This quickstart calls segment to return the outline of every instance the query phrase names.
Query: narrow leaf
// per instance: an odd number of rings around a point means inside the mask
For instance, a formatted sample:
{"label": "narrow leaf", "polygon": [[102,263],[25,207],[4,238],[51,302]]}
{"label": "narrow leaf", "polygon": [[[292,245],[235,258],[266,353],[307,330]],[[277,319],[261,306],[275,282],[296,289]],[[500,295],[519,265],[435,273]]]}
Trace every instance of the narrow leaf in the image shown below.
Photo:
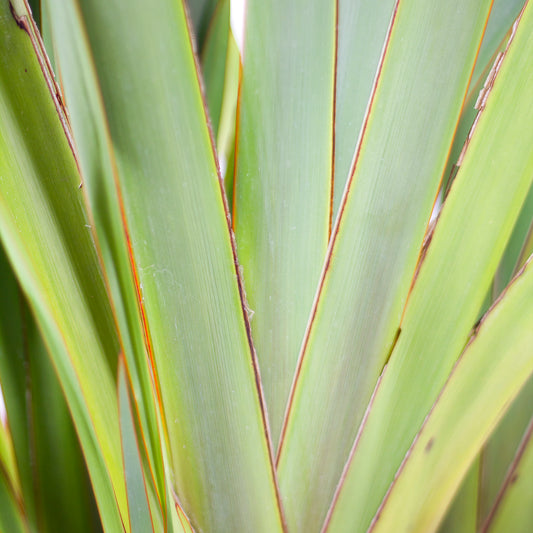
{"label": "narrow leaf", "polygon": [[132,533],[146,533],[154,531],[151,516],[141,457],[136,435],[134,417],[128,393],[128,381],[124,361],[120,358],[118,370],[118,402],[120,413],[121,440],[124,460],[124,469],[128,498],[129,514]]}
{"label": "narrow leaf", "polygon": [[278,460],[278,473],[283,497],[286,501],[289,526],[296,530],[314,531],[324,519],[375,384],[395,341],[424,234],[432,209],[490,6],[488,1],[427,2],[423,0],[403,0],[397,3],[362,136],[359,142],[355,169],[347,186],[333,235],[320,286],[302,351]]}
{"label": "narrow leaf", "polygon": [[[98,140],[111,151],[124,231],[129,237],[131,263],[158,400],[164,408],[163,423],[174,488],[194,527],[204,531],[236,530],[277,531],[282,527],[262,403],[257,387],[257,370],[252,353],[221,184],[219,179],[183,4],[172,0],[156,0],[147,10],[145,2],[137,0],[125,4],[96,0],[78,2],[70,2],[83,21],[108,131],[95,130]],[[79,77],[79,63],[58,60],[63,79]],[[65,81],[66,99],[71,109],[83,109],[84,92],[69,91]],[[71,45],[67,37],[58,30],[54,37],[58,49]],[[90,141],[77,135],[76,139],[82,158]],[[53,2],[59,13],[64,3]]]}
{"label": "narrow leaf", "polygon": [[[530,348],[533,344],[533,261],[513,283],[504,296],[488,314],[463,353],[406,457],[370,529],[375,533],[393,531],[434,531],[470,465],[507,407],[533,372],[533,355]],[[520,531],[511,525],[509,531]]]}
{"label": "narrow leaf", "polygon": [[523,440],[500,493],[494,509],[481,530],[485,533],[503,533],[509,531],[520,533],[527,533],[531,527],[533,520],[533,441],[533,418],[525,433]]}
{"label": "narrow leaf", "polygon": [[461,167],[440,215],[406,307],[399,337],[368,415],[356,441],[330,516],[330,531],[366,530],[412,441],[467,341],[521,207],[533,180],[533,154],[530,149],[533,139],[533,110],[529,88],[533,82],[533,10],[529,3],[496,74],[490,93],[486,93],[476,126],[470,138]]}
{"label": "narrow leaf", "polygon": [[91,223],[86,213],[77,166],[67,139],[66,119],[46,62],[38,34],[22,3],[18,2],[12,7],[7,0],[0,1],[0,182],[0,235],[11,263],[38,322],[76,424],[106,531],[123,531],[120,515],[125,511],[126,498],[124,486],[116,404],[113,384],[119,345],[91,229]]}
{"label": "narrow leaf", "polygon": [[377,2],[369,2],[362,0],[338,0],[338,39],[336,71],[334,167],[333,220],[336,218],[345,186],[349,176],[359,137],[385,43],[388,29],[396,3],[394,0],[388,0]]}
{"label": "narrow leaf", "polygon": [[274,444],[277,444],[298,354],[326,250],[329,234],[332,155],[335,33],[335,2],[320,2],[311,9],[305,0],[291,2],[252,0],[246,6],[245,37],[235,153],[235,170],[233,222],[249,305],[254,314],[251,322],[253,337],[259,360]]}

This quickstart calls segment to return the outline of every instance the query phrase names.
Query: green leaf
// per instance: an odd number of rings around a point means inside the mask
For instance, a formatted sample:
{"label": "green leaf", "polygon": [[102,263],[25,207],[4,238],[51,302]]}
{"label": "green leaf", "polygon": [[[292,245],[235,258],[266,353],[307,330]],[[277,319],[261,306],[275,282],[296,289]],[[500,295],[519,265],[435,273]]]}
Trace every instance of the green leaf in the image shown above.
{"label": "green leaf", "polygon": [[141,457],[135,429],[134,417],[128,391],[128,380],[124,361],[120,358],[118,370],[118,403],[120,411],[120,419],[121,439],[124,461],[124,468],[128,498],[129,515],[132,533],[147,533],[154,530],[150,510],[146,485]]}
{"label": "green leaf", "polygon": [[481,469],[479,481],[480,490],[479,513],[480,524],[484,522],[493,507],[507,476],[533,413],[533,376],[528,381],[510,407],[482,451],[481,458]]}
{"label": "green leaf", "polygon": [[442,192],[446,193],[457,169],[456,164],[475,118],[477,114],[475,107],[478,96],[496,59],[498,54],[504,50],[510,35],[512,25],[524,4],[524,0],[494,0],[487,26],[477,59],[468,93],[456,132],[453,145],[451,149],[444,177]]}
{"label": "green leaf", "polygon": [[249,305],[254,314],[251,323],[254,342],[258,355],[274,444],[277,445],[293,374],[324,258],[329,235],[332,158],[335,34],[335,2],[322,2],[309,9],[308,1],[300,0],[295,2],[251,0],[247,4],[243,63],[235,151],[235,173],[233,222]]}
{"label": "green leaf", "polygon": [[93,531],[99,529],[99,522],[83,458],[66,403],[42,340],[3,252],[0,255],[0,291],[2,298],[0,309],[0,378],[16,456],[16,468],[21,480],[22,490],[18,495],[24,503],[25,513],[33,530],[41,532],[54,532],[64,528],[70,531]]}
{"label": "green leaf", "polygon": [[[221,0],[218,4],[210,25],[202,55],[202,72],[205,85],[206,97],[214,136],[216,140],[217,151],[222,175],[224,174],[233,155],[233,149],[235,138],[236,109],[238,96],[240,61],[240,54],[230,28],[230,0]],[[234,193],[226,187],[227,196],[230,200]],[[233,171],[231,171],[231,179],[233,179]]]}
{"label": "green leaf", "polygon": [[473,462],[460,487],[455,494],[452,502],[438,530],[439,533],[476,533],[477,531],[479,481],[480,471],[480,462],[479,458]]}
{"label": "green leaf", "polygon": [[2,417],[0,424],[0,469],[3,482],[11,495],[14,501],[21,501],[21,490],[12,438],[8,424],[7,418]]}
{"label": "green leaf", "polygon": [[90,221],[87,215],[77,166],[67,139],[66,119],[47,65],[37,31],[18,1],[11,12],[8,0],[1,0],[0,5],[0,49],[5,50],[0,56],[0,180],[0,234],[8,256],[32,309],[44,338],[76,424],[106,531],[123,531],[120,515],[125,511],[126,498],[123,476],[114,382],[119,345],[96,250]]}
{"label": "green leaf", "polygon": [[228,44],[230,33],[230,0],[220,0],[218,3],[210,24],[202,54],[202,72],[205,85],[205,94],[214,136],[216,138],[218,132],[224,92],[224,82],[226,75],[226,59],[228,51]]}
{"label": "green leaf", "polygon": [[474,82],[481,78],[483,82],[485,77],[483,74],[485,67],[491,60],[500,44],[505,38],[508,31],[524,6],[525,0],[494,0],[493,3],[485,32],[472,78]]}
{"label": "green leaf", "polygon": [[[85,29],[74,3],[64,2],[59,3],[46,1],[43,5],[46,18],[49,22],[49,41],[54,48],[63,88],[68,100],[72,128],[79,151],[79,162],[83,180],[83,187],[87,192],[115,312],[125,356],[131,371],[135,403],[142,407],[139,411],[141,423],[145,437],[143,444],[147,446],[147,453],[160,499],[164,498],[165,492],[164,467],[162,462],[161,439],[159,432],[159,416],[156,395],[152,383],[150,361],[145,343],[135,275],[132,271],[128,237],[125,233],[122,212],[115,182],[117,178],[116,163],[102,99]],[[77,98],[69,98],[76,93]]]}
{"label": "green leaf", "polygon": [[[79,52],[91,54],[85,61],[94,64],[96,85],[86,84],[87,92],[98,91],[105,114],[105,131],[93,129],[99,143],[110,151],[122,214],[123,228],[129,239],[132,269],[136,280],[146,342],[162,416],[174,489],[194,527],[204,531],[233,530],[278,531],[282,526],[261,399],[256,385],[257,371],[251,347],[222,190],[217,170],[183,5],[170,0],[151,2],[150,9],[140,0],[121,5],[101,0],[70,3],[84,25],[89,46]],[[70,61],[57,57],[62,78],[80,78],[81,61]],[[84,108],[85,93],[70,90],[65,82],[66,98],[72,115]],[[91,155],[90,138],[75,136],[82,159]],[[57,28],[54,37],[58,49],[70,46],[70,40]],[[64,10],[64,3],[53,2],[56,10]],[[60,14],[52,18],[59,24]]]}
{"label": "green leaf", "polygon": [[[473,336],[457,363],[405,459],[369,530],[375,533],[393,531],[434,531],[473,460],[510,403],[533,372],[533,355],[530,348],[533,344],[533,262],[531,262],[483,320],[479,330]],[[520,531],[510,523],[508,531]]]}
{"label": "green leaf", "polygon": [[524,438],[507,476],[492,512],[487,521],[483,526],[483,532],[495,533],[512,531],[518,533],[527,533],[531,527],[533,516],[533,441],[532,437],[533,431],[533,418],[525,433]]}
{"label": "green leaf", "polygon": [[14,498],[13,493],[9,484],[4,476],[0,474],[0,530],[11,533],[28,533],[29,531],[23,512],[18,503]]}
{"label": "green leaf", "polygon": [[345,186],[349,176],[357,144],[383,50],[389,26],[396,2],[392,0],[369,2],[361,0],[338,0],[338,12],[336,74],[335,119],[333,221],[336,218]]}
{"label": "green leaf", "polygon": [[300,361],[278,460],[278,472],[282,496],[286,502],[289,526],[298,530],[313,531],[322,523],[377,379],[395,341],[424,235],[431,213],[490,5],[487,1],[430,2],[405,0],[397,5],[358,150],[357,160],[341,206],[342,213],[337,220]]}
{"label": "green leaf", "polygon": [[531,187],[514,228],[513,233],[508,243],[501,263],[496,274],[492,292],[495,298],[498,296],[509,282],[512,277],[525,262],[533,250],[532,244],[533,238],[533,187]]}
{"label": "green leaf", "polygon": [[205,41],[209,26],[215,11],[220,1],[218,0],[187,0],[183,3],[187,4],[190,20],[192,27],[193,33],[198,51],[202,51]]}
{"label": "green leaf", "polygon": [[487,94],[457,177],[441,212],[406,308],[401,326],[402,330],[359,434],[344,474],[344,480],[331,518],[330,531],[366,529],[412,441],[467,340],[520,210],[533,180],[533,154],[530,149],[533,139],[533,109],[530,104],[530,86],[533,81],[531,62],[533,55],[533,8],[529,5],[502,61],[491,91]]}

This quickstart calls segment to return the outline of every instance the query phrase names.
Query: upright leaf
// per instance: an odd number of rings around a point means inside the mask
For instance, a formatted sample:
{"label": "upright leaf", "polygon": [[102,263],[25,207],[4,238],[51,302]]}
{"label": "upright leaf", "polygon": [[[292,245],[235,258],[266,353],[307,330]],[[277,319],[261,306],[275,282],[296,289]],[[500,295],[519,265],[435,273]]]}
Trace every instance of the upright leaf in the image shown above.
{"label": "upright leaf", "polygon": [[509,471],[493,509],[482,529],[484,533],[493,533],[511,531],[519,533],[526,533],[530,529],[533,518],[533,438],[533,418],[525,432],[524,437]]}
{"label": "upright leaf", "polygon": [[[94,129],[102,145],[111,151],[124,230],[129,240],[131,264],[137,285],[137,296],[143,321],[145,339],[162,414],[174,488],[194,527],[201,531],[235,530],[278,531],[282,527],[262,403],[257,386],[258,376],[251,345],[225,207],[183,4],[172,0],[157,0],[148,6],[141,0],[124,3],[91,0],[80,3],[71,0],[72,10],[82,21],[89,46],[84,49],[94,67],[96,85],[85,86],[100,93],[107,131]],[[80,63],[58,58],[62,78],[79,77]],[[65,81],[66,98],[71,109],[81,113],[85,96],[81,92],[69,91]],[[59,14],[54,38],[59,50],[70,45],[68,34],[59,31]],[[81,158],[92,141],[76,136]],[[64,3],[51,0],[58,14]]]}
{"label": "upright leaf", "polygon": [[85,205],[78,170],[67,137],[66,119],[43,52],[39,36],[22,2],[11,3],[1,0],[0,8],[0,235],[11,263],[29,302],[45,341],[69,405],[84,452],[104,526],[109,531],[122,531],[126,500],[123,476],[117,410],[113,382],[120,348]]}
{"label": "upright leaf", "polygon": [[0,379],[14,448],[15,470],[20,481],[19,492],[15,494],[23,502],[26,518],[33,531],[53,533],[64,528],[78,532],[99,530],[99,522],[83,458],[66,403],[39,332],[4,254],[0,250],[0,292],[2,299],[0,306]]}
{"label": "upright leaf", "polygon": [[362,0],[338,0],[338,42],[336,64],[335,122],[334,163],[333,220],[336,218],[344,189],[348,180],[360,133],[378,69],[396,2],[392,0],[375,2]]}
{"label": "upright leaf", "polygon": [[235,170],[233,222],[249,305],[254,314],[251,322],[254,341],[257,350],[274,443],[277,444],[297,358],[326,250],[329,234],[332,157],[335,33],[335,2],[319,2],[310,9],[306,0],[292,2],[252,0],[246,6],[245,36],[235,152]]}
{"label": "upright leaf", "polygon": [[491,3],[484,0],[429,3],[423,0],[402,0],[397,3],[358,148],[354,171],[348,184],[333,234],[318,294],[302,351],[278,460],[278,471],[282,496],[286,500],[289,526],[296,530],[313,531],[322,523],[377,379],[395,341],[424,234],[428,223]]}
{"label": "upright leaf", "polygon": [[146,484],[141,456],[136,434],[134,416],[129,396],[127,372],[123,359],[119,360],[117,390],[120,419],[121,439],[124,461],[124,469],[128,498],[129,515],[132,533],[147,533],[154,530],[150,509]]}
{"label": "upright leaf", "polygon": [[440,215],[405,310],[401,333],[354,446],[330,515],[330,531],[366,530],[411,443],[467,341],[521,207],[533,180],[533,154],[530,149],[533,139],[533,111],[530,88],[533,81],[533,9],[529,3],[495,75],[491,91],[485,94],[475,129],[470,138],[461,167]]}
{"label": "upright leaf", "polygon": [[[471,463],[512,400],[533,372],[533,354],[530,348],[533,344],[533,261],[513,283],[504,296],[487,315],[462,354],[405,459],[370,528],[371,532],[434,531]],[[508,531],[520,531],[510,523]]]}

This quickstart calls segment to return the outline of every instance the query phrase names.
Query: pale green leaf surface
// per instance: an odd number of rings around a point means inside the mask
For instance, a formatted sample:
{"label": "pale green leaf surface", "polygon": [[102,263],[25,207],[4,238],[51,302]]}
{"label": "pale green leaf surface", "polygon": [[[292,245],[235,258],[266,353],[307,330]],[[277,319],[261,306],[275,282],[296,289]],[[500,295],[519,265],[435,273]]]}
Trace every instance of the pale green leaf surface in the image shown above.
{"label": "pale green leaf surface", "polygon": [[[370,528],[372,532],[428,532],[435,531],[446,509],[469,467],[498,421],[533,371],[533,261],[510,287],[499,302],[490,310],[458,361],[402,465]],[[510,522],[506,531],[520,531]],[[517,513],[523,517],[527,513]]]}
{"label": "pale green leaf surface", "polygon": [[510,46],[472,137],[462,165],[442,210],[406,308],[401,332],[345,471],[345,477],[331,516],[330,532],[366,530],[395,473],[459,354],[465,345],[533,178],[533,111],[530,88],[533,81],[533,9],[529,7]]}
{"label": "pale green leaf surface", "polygon": [[338,12],[335,118],[333,221],[336,218],[344,189],[347,182],[360,133],[386,39],[387,32],[396,2],[392,0],[384,0],[377,2],[365,0],[338,0]]}
{"label": "pale green leaf surface", "polygon": [[478,487],[480,462],[478,457],[472,464],[461,485],[455,494],[454,498],[443,519],[438,530],[439,533],[477,533]]}
{"label": "pale green leaf surface", "polygon": [[[281,527],[269,450],[232,249],[223,198],[182,4],[169,0],[154,1],[149,8],[139,0],[123,4],[94,0],[74,4],[83,19],[106,114],[126,228],[131,240],[132,261],[137,272],[139,296],[144,313],[147,342],[155,364],[155,376],[164,413],[174,488],[194,526],[200,531],[239,530],[245,527],[255,531],[278,531]],[[63,78],[77,76],[75,63],[59,64]],[[66,92],[69,105],[84,94]],[[80,138],[76,138],[81,154],[84,150]],[[68,39],[56,45],[69,46]]]}
{"label": "pale green leaf surface", "polygon": [[18,22],[27,29],[20,28],[11,13],[8,1],[0,2],[0,137],[0,234],[10,260],[31,306],[44,337],[76,423],[93,484],[97,489],[98,503],[104,524],[109,531],[122,531],[119,510],[125,510],[125,489],[121,469],[121,453],[113,378],[119,347],[88,219],[85,210],[83,196],[79,189],[79,174],[60,119],[61,113],[59,105],[55,105],[45,80],[51,83],[45,68],[44,77],[31,42],[36,43],[37,53],[42,61],[36,33],[25,16]]}
{"label": "pale green leaf surface", "polygon": [[479,522],[483,523],[494,504],[497,496],[500,491],[508,470],[518,449],[524,433],[533,413],[533,376],[528,381],[510,407],[482,451],[481,460],[481,474],[479,480],[480,497],[479,506]]}
{"label": "pale green leaf surface", "polygon": [[480,77],[483,78],[483,71],[500,44],[505,37],[509,29],[525,4],[525,0],[494,0],[481,46],[474,70],[472,79],[475,83]]}
{"label": "pale green leaf surface", "polygon": [[147,533],[154,530],[151,515],[139,446],[138,446],[133,413],[128,391],[128,380],[124,360],[119,360],[117,389],[120,418],[121,441],[123,450],[125,481],[127,490],[131,533]]}
{"label": "pale green leaf surface", "polygon": [[494,298],[499,295],[516,272],[525,262],[533,250],[531,247],[533,222],[533,187],[531,187],[514,228],[513,233],[509,241],[500,265],[496,274],[492,291]]}
{"label": "pale green leaf surface", "polygon": [[524,4],[524,0],[495,0],[493,4],[485,33],[476,62],[469,91],[457,129],[444,176],[443,193],[447,190],[456,170],[455,166],[457,162],[477,112],[475,105],[480,92],[498,53],[504,50],[509,37],[512,25]]}
{"label": "pale green leaf surface", "polygon": [[84,188],[87,192],[97,234],[119,328],[125,357],[132,372],[133,391],[138,406],[148,452],[157,482],[158,494],[165,495],[164,478],[156,401],[150,376],[149,361],[144,342],[142,324],[134,281],[130,265],[130,259],[116,190],[114,154],[97,79],[85,31],[79,13],[72,2],[55,2],[47,0],[43,4],[50,31],[49,41],[57,58],[58,70],[69,108],[73,133],[79,149],[79,159]]}
{"label": "pale green leaf surface", "polygon": [[176,505],[174,508],[175,511],[172,516],[173,518],[173,533],[195,533],[189,521],[180,507]]}
{"label": "pale green leaf surface", "polygon": [[432,209],[490,5],[487,1],[430,2],[405,0],[399,4],[364,134],[359,149],[359,157],[334,232],[320,291],[300,361],[301,366],[294,392],[278,463],[281,493],[286,502],[289,526],[298,531],[314,531],[322,524],[373,389],[395,339],[425,231]]}
{"label": "pale green leaf surface", "polygon": [[205,86],[205,95],[211,121],[214,137],[217,138],[222,107],[226,69],[226,60],[228,48],[228,43],[230,31],[230,0],[220,0],[214,13],[207,34],[205,44],[202,51],[201,61],[203,78]]}
{"label": "pale green leaf surface", "polygon": [[[496,506],[490,518],[484,525],[482,531],[486,533],[505,533],[509,532],[518,533],[529,533],[533,520],[533,441],[532,437],[533,431],[533,418],[528,427],[512,467],[509,472]],[[529,346],[529,353],[532,353]]]}
{"label": "pale green leaf surface", "polygon": [[276,448],[298,355],[326,251],[329,233],[332,157],[335,32],[335,2],[320,2],[311,9],[305,0],[295,2],[252,0],[247,3],[242,77],[235,149],[235,170],[233,222],[249,305],[254,314],[251,323],[254,342],[257,351],[274,444]]}

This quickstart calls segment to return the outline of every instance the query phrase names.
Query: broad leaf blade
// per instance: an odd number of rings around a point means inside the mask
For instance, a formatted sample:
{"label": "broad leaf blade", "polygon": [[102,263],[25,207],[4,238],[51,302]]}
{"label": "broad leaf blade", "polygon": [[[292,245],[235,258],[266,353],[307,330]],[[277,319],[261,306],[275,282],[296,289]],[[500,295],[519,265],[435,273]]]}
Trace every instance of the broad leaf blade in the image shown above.
{"label": "broad leaf blade", "polygon": [[484,78],[483,73],[485,67],[512,25],[519,14],[525,3],[525,0],[494,0],[484,36],[476,63],[472,78],[475,83],[480,78]]}
{"label": "broad leaf blade", "polygon": [[[480,524],[484,521],[493,505],[519,446],[521,440],[533,410],[533,375],[525,385],[509,409],[481,453],[481,474],[479,478],[480,499],[479,504],[479,516]],[[528,229],[528,224],[532,224],[531,219],[533,215],[533,185],[525,201],[497,272],[493,284],[493,294],[497,296],[504,290],[503,284],[508,282],[511,276],[519,270],[533,251],[531,247],[531,225]]]}
{"label": "broad leaf blade", "polygon": [[[530,349],[533,344],[533,262],[531,262],[486,317],[461,356],[411,448],[370,529],[375,533],[393,531],[434,531],[467,470],[492,430],[533,370],[533,354]],[[508,531],[520,531],[510,524]]]}
{"label": "broad leaf blade", "polygon": [[[256,384],[256,372],[243,308],[221,185],[219,181],[183,5],[170,0],[158,0],[149,9],[139,0],[124,5],[95,0],[77,5],[86,30],[108,124],[125,229],[130,239],[132,264],[138,283],[137,289],[158,397],[164,406],[164,423],[175,489],[194,526],[206,531],[252,529],[256,531],[276,531],[282,528],[262,407]],[[76,63],[59,63],[63,78],[76,75]],[[83,95],[66,92],[67,103],[79,99]],[[86,149],[77,137],[80,154]]]}
{"label": "broad leaf blade", "polygon": [[368,416],[355,444],[332,514],[330,526],[331,531],[366,529],[403,458],[457,358],[467,341],[521,207],[533,180],[533,156],[530,147],[533,142],[533,111],[529,89],[533,80],[532,60],[533,56],[533,10],[529,4],[500,68],[469,143],[462,165],[442,210],[406,308],[400,336],[386,368]]}
{"label": "broad leaf blade", "polygon": [[278,464],[281,492],[287,503],[290,527],[312,531],[322,523],[377,379],[395,340],[417,260],[473,66],[490,4],[486,1],[432,3],[406,0],[397,5],[364,131],[358,149],[358,159],[346,191],[334,231],[321,285],[300,359],[299,373],[294,387]]}
{"label": "broad leaf blade", "polygon": [[329,233],[332,161],[335,31],[335,2],[320,2],[311,9],[305,0],[295,2],[251,0],[247,3],[242,73],[235,152],[235,170],[233,222],[249,305],[254,314],[251,323],[254,343],[257,350],[274,443],[277,444],[297,358],[326,250]]}

